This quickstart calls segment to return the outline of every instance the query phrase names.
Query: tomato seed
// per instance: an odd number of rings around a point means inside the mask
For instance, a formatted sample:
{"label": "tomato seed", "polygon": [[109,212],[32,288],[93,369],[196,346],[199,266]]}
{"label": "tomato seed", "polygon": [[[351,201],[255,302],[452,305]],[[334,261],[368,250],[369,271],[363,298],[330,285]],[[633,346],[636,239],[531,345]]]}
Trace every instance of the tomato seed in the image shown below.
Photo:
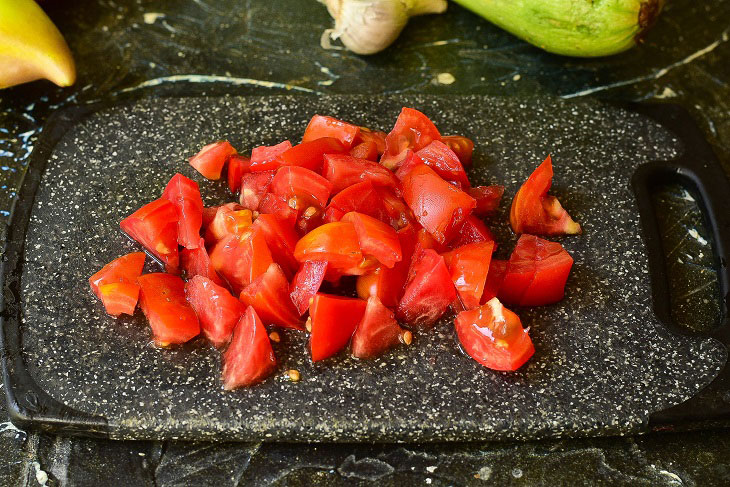
{"label": "tomato seed", "polygon": [[269,334],[269,336],[270,340],[276,343],[279,343],[280,341],[280,335],[275,331],[274,331]]}
{"label": "tomato seed", "polygon": [[298,382],[300,379],[300,374],[296,369],[292,369],[287,372],[289,379],[293,382]]}
{"label": "tomato seed", "polygon": [[311,318],[312,317],[308,318],[305,324],[306,330],[309,332],[311,332],[312,328],[312,322]]}
{"label": "tomato seed", "polygon": [[412,343],[413,337],[412,332],[408,331],[405,331],[402,335],[401,339],[406,345],[410,345]]}

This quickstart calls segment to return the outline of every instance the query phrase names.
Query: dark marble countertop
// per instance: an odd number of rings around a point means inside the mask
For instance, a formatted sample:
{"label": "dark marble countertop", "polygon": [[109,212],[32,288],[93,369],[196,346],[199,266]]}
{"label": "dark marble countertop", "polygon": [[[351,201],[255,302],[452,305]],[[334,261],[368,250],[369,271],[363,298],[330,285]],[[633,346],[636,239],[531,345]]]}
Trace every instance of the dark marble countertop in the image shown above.
{"label": "dark marble countertop", "polygon": [[[401,93],[523,95],[606,98],[619,100],[671,102],[687,107],[704,131],[727,172],[730,164],[730,1],[672,0],[643,46],[618,56],[591,60],[570,59],[543,53],[451,3],[446,15],[414,18],[395,45],[380,55],[364,59],[342,50],[324,50],[319,47],[320,34],[331,22],[324,8],[314,0],[154,0],[81,0],[73,2],[46,1],[50,14],[65,35],[76,58],[79,79],[74,87],[61,89],[43,81],[0,91],[0,221],[6,224],[38,131],[51,112],[72,104],[127,97],[184,94],[252,94],[294,92],[333,94]],[[656,434],[637,437],[510,443],[458,443],[415,445],[293,445],[269,443],[191,444],[176,442],[120,442],[62,437],[19,431],[6,419],[0,425],[0,482],[4,485],[347,485],[358,483],[376,485],[726,485],[730,476],[730,434],[722,429],[694,433]],[[667,187],[656,195],[657,211],[671,216],[663,227],[672,251],[674,313],[677,321],[695,329],[710,326],[720,310],[712,295],[718,284],[697,208],[681,187]],[[8,418],[3,405],[0,417]]]}

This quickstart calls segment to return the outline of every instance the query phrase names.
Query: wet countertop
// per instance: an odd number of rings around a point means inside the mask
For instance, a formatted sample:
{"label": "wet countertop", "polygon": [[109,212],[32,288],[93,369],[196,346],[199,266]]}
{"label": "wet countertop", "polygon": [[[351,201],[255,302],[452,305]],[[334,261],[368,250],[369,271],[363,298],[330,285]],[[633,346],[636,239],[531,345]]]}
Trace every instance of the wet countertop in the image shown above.
{"label": "wet countertop", "polygon": [[[546,54],[522,42],[453,4],[445,15],[414,19],[394,46],[381,55],[364,59],[342,50],[323,51],[319,46],[320,33],[331,24],[324,8],[314,0],[226,1],[200,0],[137,1],[85,0],[76,2],[47,2],[50,14],[65,35],[76,58],[79,75],[76,86],[62,90],[42,81],[0,92],[0,219],[6,223],[29,156],[41,126],[52,112],[70,104],[129,97],[186,94],[269,94],[299,92],[331,94],[482,94],[506,96],[537,95],[678,103],[688,109],[703,129],[726,170],[730,170],[730,1],[698,2],[679,0],[670,2],[643,47],[606,59],[576,60]],[[375,485],[565,485],[569,484],[704,485],[724,483],[730,475],[730,437],[725,430],[639,437],[516,443],[452,443],[421,445],[292,445],[271,443],[193,444],[178,442],[119,442],[54,436],[20,431],[7,422],[0,423],[0,479],[3,485],[346,485],[358,482]],[[717,286],[707,234],[703,228],[695,200],[684,188],[668,186],[654,196],[658,214],[665,215],[663,229],[668,256],[675,320],[687,327],[704,330],[716,322],[719,307],[714,297]]]}

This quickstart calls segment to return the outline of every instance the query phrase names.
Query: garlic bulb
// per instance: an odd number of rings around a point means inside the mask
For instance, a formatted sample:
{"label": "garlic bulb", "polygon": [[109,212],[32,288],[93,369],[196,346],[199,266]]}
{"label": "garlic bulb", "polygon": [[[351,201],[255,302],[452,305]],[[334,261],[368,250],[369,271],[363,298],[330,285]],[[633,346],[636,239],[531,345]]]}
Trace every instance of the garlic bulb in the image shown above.
{"label": "garlic bulb", "polygon": [[340,39],[348,49],[358,54],[374,54],[388,47],[398,36],[411,16],[445,12],[447,5],[446,0],[318,0],[326,5],[330,14],[335,20],[334,29],[328,29],[324,31],[321,42],[323,48],[327,49],[331,48],[330,40]]}

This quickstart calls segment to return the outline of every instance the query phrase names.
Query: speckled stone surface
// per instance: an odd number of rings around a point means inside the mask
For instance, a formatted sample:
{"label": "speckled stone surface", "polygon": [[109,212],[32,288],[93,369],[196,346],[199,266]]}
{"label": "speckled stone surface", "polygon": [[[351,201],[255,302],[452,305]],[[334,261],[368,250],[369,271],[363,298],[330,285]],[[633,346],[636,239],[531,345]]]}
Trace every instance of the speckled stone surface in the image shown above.
{"label": "speckled stone surface", "polygon": [[[645,255],[629,181],[633,168],[645,161],[673,158],[682,148],[668,132],[640,116],[593,103],[480,97],[432,97],[410,95],[389,97],[245,97],[157,99],[98,113],[71,130],[57,146],[43,180],[29,227],[22,288],[25,358],[33,376],[44,390],[72,408],[107,417],[113,436],[123,438],[204,438],[314,440],[439,440],[625,434],[642,430],[650,412],[681,402],[709,383],[725,361],[725,350],[715,341],[674,337],[653,317]],[[195,176],[184,160],[205,143],[225,136],[240,149],[300,136],[312,112],[329,113],[372,127],[389,128],[404,103],[427,112],[444,133],[462,133],[475,139],[478,149],[475,181],[506,184],[506,202],[548,151],[553,154],[556,173],[554,192],[584,228],[584,235],[561,240],[576,261],[564,301],[555,306],[520,311],[538,350],[526,367],[511,375],[486,370],[460,353],[447,319],[431,333],[418,335],[414,344],[367,364],[345,357],[312,366],[303,337],[287,334],[280,356],[280,373],[259,387],[228,393],[222,392],[218,353],[199,341],[174,350],[153,349],[142,316],[115,321],[107,316],[88,289],[87,278],[104,263],[135,248],[118,231],[119,220],[158,195],[174,172]],[[206,205],[223,202],[222,183],[201,182]],[[507,240],[497,253],[506,257],[514,240],[504,224],[506,209],[494,220],[497,233]],[[282,377],[288,368],[299,369],[303,380],[295,385]]]}

